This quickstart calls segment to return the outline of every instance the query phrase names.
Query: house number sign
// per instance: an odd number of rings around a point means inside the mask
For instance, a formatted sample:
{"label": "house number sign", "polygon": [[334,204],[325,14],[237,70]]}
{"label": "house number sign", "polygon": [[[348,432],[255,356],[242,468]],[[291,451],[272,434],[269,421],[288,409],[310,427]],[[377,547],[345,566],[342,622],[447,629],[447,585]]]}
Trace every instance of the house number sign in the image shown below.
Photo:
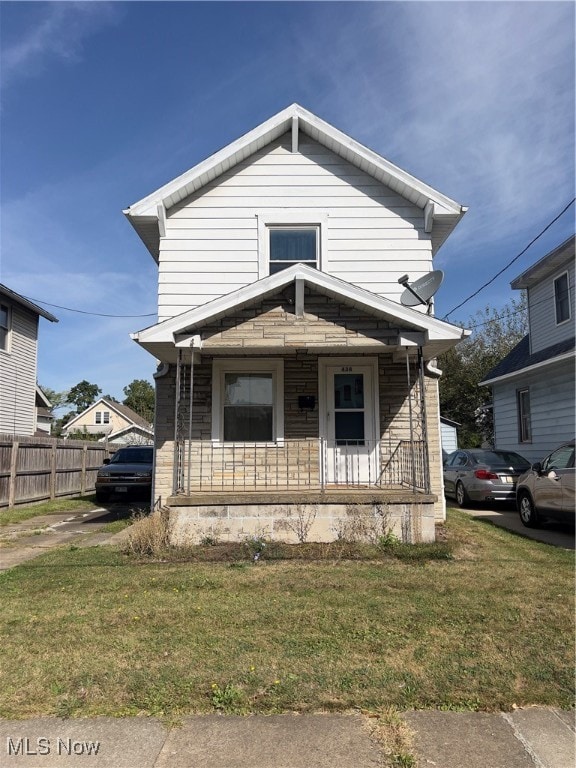
{"label": "house number sign", "polygon": [[352,372],[353,368],[352,366],[342,366],[341,368],[341,372]]}

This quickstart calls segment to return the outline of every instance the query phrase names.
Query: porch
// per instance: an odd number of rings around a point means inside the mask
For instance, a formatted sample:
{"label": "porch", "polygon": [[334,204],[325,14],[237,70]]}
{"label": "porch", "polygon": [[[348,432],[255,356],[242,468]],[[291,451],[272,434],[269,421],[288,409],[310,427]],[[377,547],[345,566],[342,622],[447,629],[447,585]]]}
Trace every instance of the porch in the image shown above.
{"label": "porch", "polygon": [[271,446],[252,443],[214,444],[204,441],[189,441],[181,463],[187,472],[180,476],[179,491],[166,500],[170,511],[172,542],[181,545],[197,543],[203,539],[236,540],[248,537],[272,538],[296,543],[308,540],[329,541],[339,538],[375,540],[390,533],[407,542],[433,541],[435,537],[434,505],[438,498],[430,490],[426,442],[422,441],[356,441],[350,445],[319,438],[301,440],[285,440]]}

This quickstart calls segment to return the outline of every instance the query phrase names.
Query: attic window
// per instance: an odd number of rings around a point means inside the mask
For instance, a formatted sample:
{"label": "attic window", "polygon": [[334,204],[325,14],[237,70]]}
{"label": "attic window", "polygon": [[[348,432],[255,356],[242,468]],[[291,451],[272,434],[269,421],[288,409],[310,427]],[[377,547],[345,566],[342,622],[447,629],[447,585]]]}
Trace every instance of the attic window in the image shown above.
{"label": "attic window", "polygon": [[556,321],[557,325],[570,319],[570,298],[568,277],[568,273],[566,272],[554,280],[554,293],[555,299]]}
{"label": "attic window", "polygon": [[109,411],[95,411],[95,422],[98,426],[98,424],[109,424],[110,420],[110,415]]}
{"label": "attic window", "polygon": [[269,231],[269,274],[275,274],[282,270],[300,263],[318,269],[318,227],[271,227]]}

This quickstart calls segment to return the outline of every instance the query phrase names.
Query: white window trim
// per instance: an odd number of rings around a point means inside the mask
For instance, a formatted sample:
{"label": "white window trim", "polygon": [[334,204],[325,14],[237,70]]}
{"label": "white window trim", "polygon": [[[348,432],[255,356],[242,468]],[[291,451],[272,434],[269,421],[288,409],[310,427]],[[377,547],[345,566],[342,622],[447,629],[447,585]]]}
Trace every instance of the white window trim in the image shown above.
{"label": "white window trim", "polygon": [[[110,424],[110,411],[95,411],[95,425],[102,426]],[[105,419],[106,414],[108,416],[108,420]],[[97,418],[100,417],[100,420]]]}
{"label": "white window trim", "polygon": [[[553,295],[554,299],[555,321],[556,326],[562,325],[570,321],[572,316],[572,314],[570,284],[570,276],[568,271],[564,271],[555,277],[553,281]],[[564,320],[558,322],[558,308],[556,292],[556,283],[561,277],[566,276],[568,299],[568,317]]]}
{"label": "white window trim", "polygon": [[221,359],[213,361],[212,380],[212,442],[223,446],[232,444],[223,440],[223,409],[224,377],[226,373],[249,372],[258,372],[271,373],[273,378],[273,442],[257,443],[263,445],[282,445],[284,440],[284,364],[282,359],[230,359]]}
{"label": "white window trim", "polygon": [[290,211],[281,210],[277,211],[267,211],[256,214],[258,227],[258,275],[259,279],[269,276],[269,232],[271,227],[281,228],[287,227],[317,228],[318,232],[317,246],[318,250],[318,257],[317,270],[322,271],[328,271],[327,246],[328,214],[324,212],[313,212],[309,210],[294,210]]}
{"label": "white window trim", "polygon": [[[518,441],[520,445],[532,444],[532,423],[531,396],[530,387],[523,387],[516,390],[518,428]],[[528,406],[527,412],[524,411],[522,394],[527,394]],[[525,436],[524,424],[527,423],[529,435]]]}
{"label": "white window trim", "polygon": [[0,347],[0,353],[10,354],[11,350],[12,338],[12,308],[9,304],[5,302],[1,302],[2,306],[6,307],[7,313],[6,341],[6,347]]}

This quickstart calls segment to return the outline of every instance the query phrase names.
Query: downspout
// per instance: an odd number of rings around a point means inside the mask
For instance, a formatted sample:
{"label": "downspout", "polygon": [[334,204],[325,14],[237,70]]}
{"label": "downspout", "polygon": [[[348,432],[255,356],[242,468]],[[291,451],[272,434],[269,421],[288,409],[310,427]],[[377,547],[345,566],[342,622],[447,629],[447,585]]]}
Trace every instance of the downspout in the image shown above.
{"label": "downspout", "polygon": [[[153,508],[160,507],[161,505],[161,497],[156,502],[156,450],[154,450],[153,467],[152,492],[152,497]],[[165,362],[161,362],[153,376],[155,381],[167,375],[169,371],[169,364]],[[156,447],[157,425],[158,401],[158,388],[156,384],[155,389],[154,427],[154,435],[155,449]]]}

